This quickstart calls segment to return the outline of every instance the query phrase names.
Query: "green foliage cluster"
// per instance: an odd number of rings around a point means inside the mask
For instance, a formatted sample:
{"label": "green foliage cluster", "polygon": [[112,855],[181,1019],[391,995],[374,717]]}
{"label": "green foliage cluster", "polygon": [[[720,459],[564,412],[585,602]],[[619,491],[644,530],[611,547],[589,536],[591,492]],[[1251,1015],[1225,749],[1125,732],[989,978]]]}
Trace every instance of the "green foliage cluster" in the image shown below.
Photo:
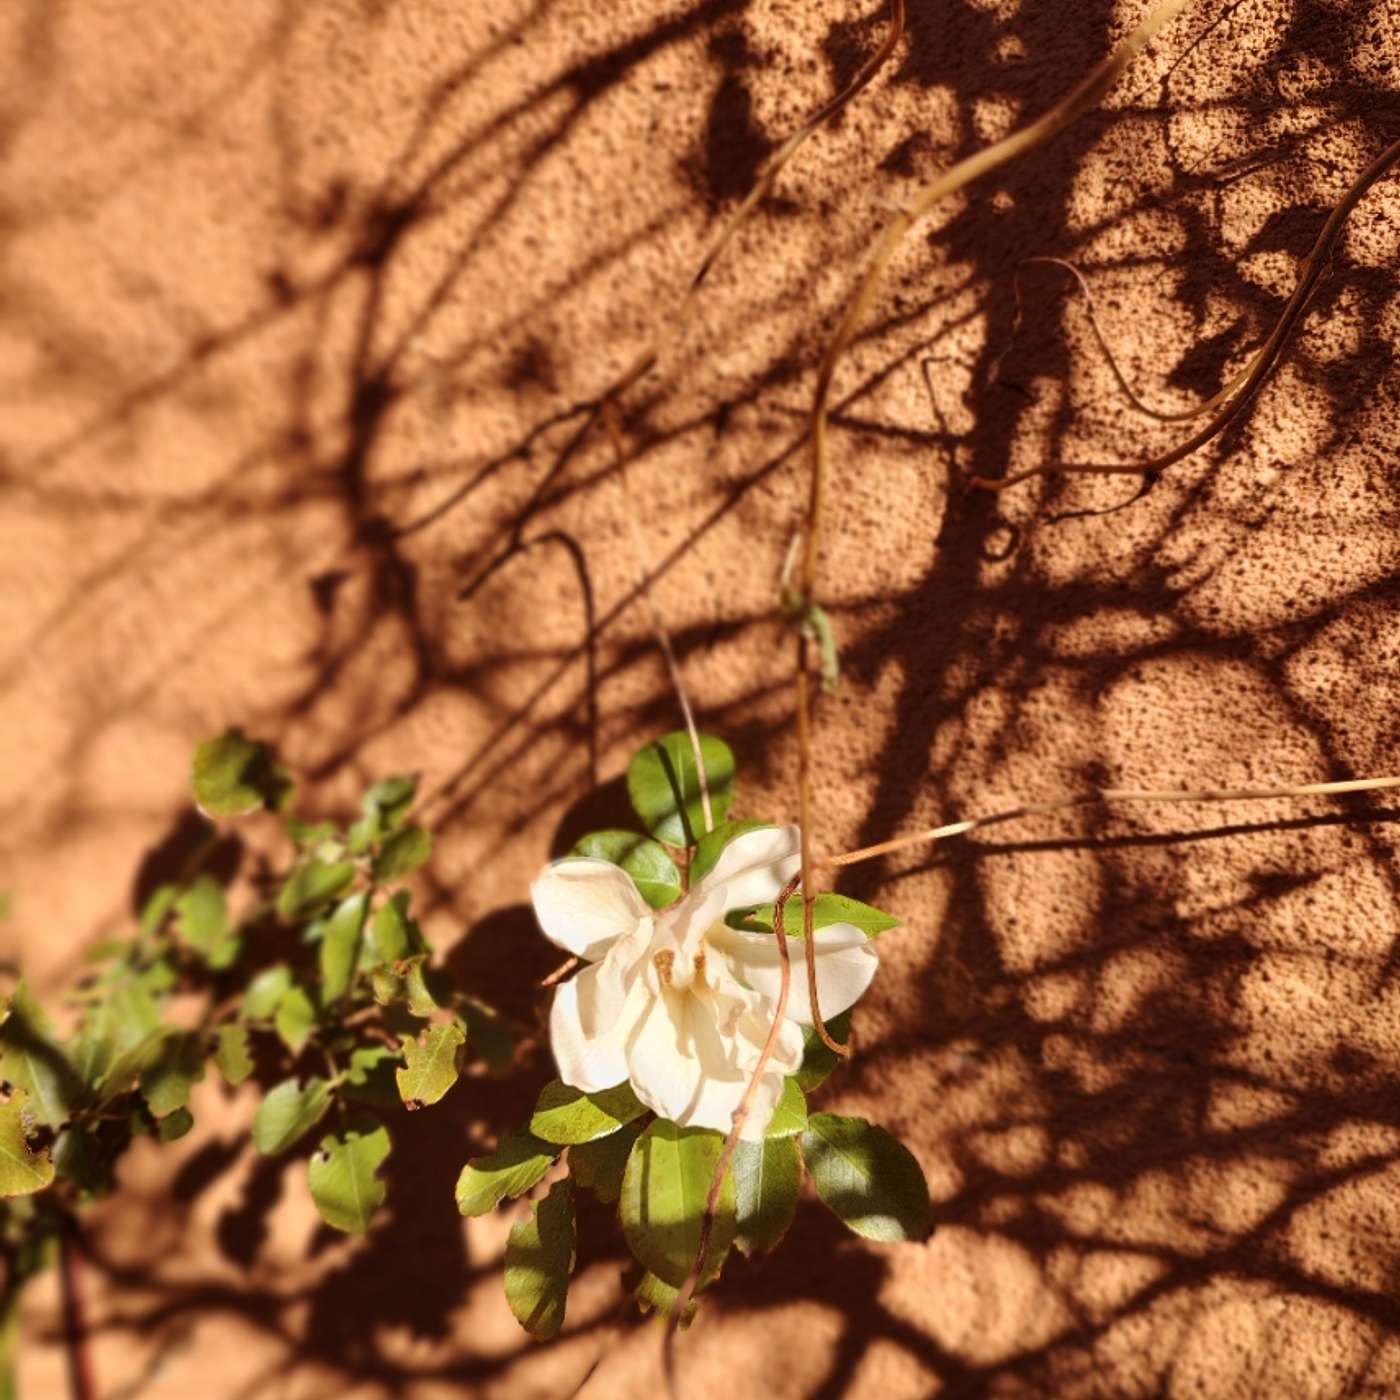
{"label": "green foliage cluster", "polygon": [[[697,1258],[709,1194],[724,1147],[724,1133],[667,1122],[648,1111],[627,1083],[592,1094],[555,1080],[543,1088],[529,1122],[502,1141],[494,1153],[468,1161],[457,1182],[457,1204],[463,1215],[479,1216],[530,1192],[552,1174],[557,1177],[510,1232],[503,1275],[507,1301],[523,1328],[538,1339],[555,1336],[564,1323],[568,1285],[575,1266],[577,1194],[585,1191],[614,1212],[635,1266],[630,1286],[641,1309],[670,1313]],[[860,1118],[808,1111],[807,1095],[819,1089],[841,1060],[812,1030],[800,1072],[789,1078],[762,1142],[739,1142],[721,1184],[698,1288],[714,1283],[733,1248],[746,1255],[774,1250],[793,1223],[804,1174],[825,1206],[855,1233],[880,1242],[925,1241],[933,1227],[927,1184],[913,1155],[887,1131]],[[700,781],[689,734],[679,730],[643,747],[629,765],[626,788],[644,832],[606,830],[583,837],[570,854],[611,861],[629,874],[648,903],[663,909],[711,870],[729,841],[768,822],[726,819],[734,798],[735,756],[721,740],[706,736],[700,740],[714,830],[705,831]],[[891,916],[844,896],[823,893],[814,899],[814,929],[846,921],[873,938],[897,924]],[[771,906],[729,914],[735,927],[772,932],[774,910]],[[788,935],[800,937],[804,926],[800,899],[783,910]],[[830,1022],[833,1035],[846,1037],[849,1012]],[[696,1308],[693,1298],[681,1323],[688,1323]]]}

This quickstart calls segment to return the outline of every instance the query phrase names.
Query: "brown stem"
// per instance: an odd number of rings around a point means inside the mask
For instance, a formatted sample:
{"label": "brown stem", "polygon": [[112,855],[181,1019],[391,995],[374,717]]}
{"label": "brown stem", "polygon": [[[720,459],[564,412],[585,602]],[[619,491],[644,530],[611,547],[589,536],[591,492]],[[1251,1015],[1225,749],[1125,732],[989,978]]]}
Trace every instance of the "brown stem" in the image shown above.
{"label": "brown stem", "polygon": [[76,1223],[71,1220],[65,1222],[59,1245],[59,1268],[64,1339],[72,1400],[97,1400],[88,1344],[84,1294],[81,1270],[81,1255]]}
{"label": "brown stem", "polygon": [[781,891],[774,904],[774,929],[780,954],[781,982],[768,1035],[742,1099],[732,1118],[732,1122],[713,1175],[701,1221],[696,1255],[678,1293],[669,1316],[663,1344],[663,1364],[666,1386],[671,1400],[681,1400],[675,1365],[674,1344],[680,1320],[694,1293],[704,1269],[724,1179],[760,1083],[773,1054],[786,1014],[791,985],[791,964],[784,922],[787,903],[801,880],[800,872]]}

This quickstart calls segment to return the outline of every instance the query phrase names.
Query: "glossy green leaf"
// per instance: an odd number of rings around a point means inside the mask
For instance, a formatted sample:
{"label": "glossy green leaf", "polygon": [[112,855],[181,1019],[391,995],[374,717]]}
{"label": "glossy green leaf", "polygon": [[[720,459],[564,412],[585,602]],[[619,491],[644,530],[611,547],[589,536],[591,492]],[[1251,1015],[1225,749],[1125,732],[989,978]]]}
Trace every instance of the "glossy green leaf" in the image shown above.
{"label": "glossy green leaf", "polygon": [[736,1245],[746,1254],[771,1251],[792,1224],[798,1198],[801,1169],[796,1137],[768,1137],[760,1142],[738,1142],[733,1159],[736,1213]]}
{"label": "glossy green leaf", "polygon": [[572,1190],[568,1180],[555,1181],[544,1199],[532,1205],[528,1217],[511,1228],[504,1259],[504,1287],[508,1305],[525,1331],[541,1341],[557,1335],[565,1318],[568,1284],[574,1263],[576,1234]]}
{"label": "glossy green leaf", "polygon": [[[618,1211],[630,1249],[644,1268],[678,1289],[688,1274],[699,1246],[701,1223],[710,1186],[723,1147],[723,1134],[706,1129],[684,1128],[665,1120],[654,1120],[638,1138],[627,1163]],[[735,1190],[732,1170],[725,1173],[700,1285],[716,1278],[735,1233]]]}
{"label": "glossy green leaf", "polygon": [[293,1054],[299,1053],[309,1039],[317,1019],[316,1009],[308,992],[299,985],[292,985],[285,993],[278,1005],[274,1020],[274,1027],[280,1039]]}
{"label": "glossy green leaf", "polygon": [[861,1118],[816,1113],[800,1141],[807,1170],[823,1203],[851,1229],[866,1238],[886,1242],[926,1240],[932,1230],[932,1208],[924,1175],[913,1155],[893,1135]]}
{"label": "glossy green leaf", "polygon": [[175,1033],[166,1037],[155,1060],[140,1073],[140,1088],[154,1116],[159,1119],[187,1106],[193,1084],[204,1077],[204,1060],[200,1038],[194,1033]]}
{"label": "glossy green leaf", "polygon": [[[640,1281],[632,1293],[643,1313],[655,1310],[660,1318],[669,1318],[679,1296],[680,1288],[669,1284],[651,1272],[643,1271]],[[699,1306],[699,1299],[692,1295],[679,1322],[680,1329],[685,1330],[693,1321]]]}
{"label": "glossy green leaf", "polygon": [[249,1052],[248,1033],[244,1026],[237,1023],[228,1023],[217,1028],[213,1060],[220,1074],[229,1085],[236,1086],[244,1081],[251,1073],[254,1066]]}
{"label": "glossy green leaf", "polygon": [[262,971],[250,980],[244,996],[241,1014],[244,1019],[258,1021],[273,1018],[283,998],[291,986],[292,978],[290,969],[284,965],[276,965]]}
{"label": "glossy green leaf", "polygon": [[470,1160],[460,1173],[455,1192],[458,1209],[463,1216],[478,1216],[488,1213],[503,1200],[520,1196],[537,1184],[547,1173],[558,1154],[558,1149],[541,1141],[525,1130],[520,1130],[502,1141],[494,1153]]}
{"label": "glossy green leaf", "polygon": [[64,1123],[84,1097],[84,1084],[53,1035],[52,1023],[21,981],[12,994],[0,1025],[0,1077],[28,1093],[28,1110],[39,1123],[56,1129]]}
{"label": "glossy green leaf", "polygon": [[711,831],[700,835],[690,866],[690,884],[695,885],[705,878],[713,869],[725,847],[738,837],[752,831],[772,827],[773,823],[757,820],[744,819],[721,822]]}
{"label": "glossy green leaf", "polygon": [[7,1102],[0,1106],[0,1198],[28,1195],[43,1189],[53,1181],[55,1172],[53,1162],[47,1152],[34,1152],[28,1145],[22,1117],[29,1098],[22,1088],[16,1088]]}
{"label": "glossy green leaf", "polygon": [[782,1094],[775,1108],[765,1135],[768,1139],[795,1136],[805,1131],[808,1124],[808,1112],[805,1097],[796,1078],[790,1077],[785,1080]]}
{"label": "glossy green leaf", "polygon": [[297,864],[279,892],[276,906],[279,914],[289,922],[297,922],[309,916],[340,895],[353,880],[355,873],[354,865],[345,861],[329,862],[313,856]]}
{"label": "glossy green leaf", "polygon": [[314,1076],[303,1085],[294,1078],[282,1081],[272,1089],[259,1107],[252,1126],[252,1136],[255,1147],[263,1155],[275,1155],[290,1147],[317,1123],[325,1113],[331,1101],[330,1086],[326,1080]]}
{"label": "glossy green leaf", "polygon": [[180,938],[186,945],[207,958],[225,942],[230,931],[225,891],[218,881],[208,875],[200,875],[176,900],[177,930]]}
{"label": "glossy green leaf", "polygon": [[[629,797],[646,830],[657,839],[673,846],[693,846],[705,829],[698,777],[689,733],[683,730],[668,734],[640,749],[630,762],[626,778]],[[733,801],[734,757],[728,745],[713,736],[699,736],[714,824],[722,821]]]}
{"label": "glossy green leaf", "polygon": [[236,816],[264,807],[278,809],[285,806],[291,795],[291,783],[286,773],[276,765],[265,747],[248,739],[236,728],[219,737],[200,744],[196,750],[192,768],[192,782],[195,799],[201,810],[212,818]]}
{"label": "glossy green leaf", "polygon": [[413,1110],[436,1103],[444,1096],[457,1080],[459,1055],[466,1042],[466,1033],[458,1023],[431,1026],[420,1039],[404,1041],[405,1067],[396,1072],[396,1081],[401,1098],[408,1109]]}
{"label": "glossy green leaf", "polygon": [[605,830],[586,835],[576,843],[570,854],[609,862],[618,866],[629,875],[648,904],[655,908],[664,908],[679,899],[682,892],[681,875],[671,857],[659,843],[638,833],[621,830]]}
{"label": "glossy green leaf", "polygon": [[[824,1044],[814,1027],[805,1027],[804,1032],[804,1055],[801,1067],[794,1077],[804,1093],[810,1093],[820,1086],[844,1060]],[[828,1033],[838,1044],[849,1044],[851,1014],[848,1010],[825,1022]]]}
{"label": "glossy green leaf", "polygon": [[[826,893],[817,895],[813,902],[813,929],[818,930],[837,923],[852,924],[871,938],[899,925],[899,920],[879,910],[843,895]],[[730,915],[728,920],[733,926],[754,931],[773,932],[773,905],[769,904],[741,916]],[[790,937],[804,937],[805,926],[802,900],[794,897],[786,904],[784,912],[784,928]]]}
{"label": "glossy green leaf", "polygon": [[385,840],[373,863],[374,880],[381,884],[403,879],[426,863],[431,855],[433,843],[431,834],[425,828],[410,826],[399,831]]}
{"label": "glossy green leaf", "polygon": [[369,898],[368,891],[362,891],[343,900],[337,907],[326,924],[319,951],[319,962],[322,981],[321,998],[328,1005],[345,995],[351,985],[358,963]]}
{"label": "glossy green leaf", "polygon": [[607,1136],[570,1147],[568,1158],[570,1173],[580,1187],[591,1190],[601,1203],[612,1203],[619,1199],[626,1165],[633,1146],[641,1131],[641,1126],[634,1121]]}
{"label": "glossy green leaf", "polygon": [[374,1211],[383,1203],[386,1188],[376,1173],[391,1152],[390,1136],[384,1126],[367,1118],[354,1120],[334,1133],[324,1137],[308,1165],[308,1178],[311,1195],[322,1218],[333,1227],[347,1232],[363,1234],[368,1231]]}
{"label": "glossy green leaf", "polygon": [[640,1116],[646,1109],[626,1082],[610,1089],[589,1094],[565,1085],[556,1078],[542,1090],[530,1123],[530,1132],[545,1141],[562,1145],[587,1143],[615,1132],[623,1125]]}

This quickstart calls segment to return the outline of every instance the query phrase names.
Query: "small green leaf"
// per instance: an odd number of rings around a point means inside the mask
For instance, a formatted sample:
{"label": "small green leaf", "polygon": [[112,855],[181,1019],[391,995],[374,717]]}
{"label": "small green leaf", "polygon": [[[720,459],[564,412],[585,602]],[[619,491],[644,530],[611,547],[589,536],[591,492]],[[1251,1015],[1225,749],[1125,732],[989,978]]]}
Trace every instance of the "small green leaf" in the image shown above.
{"label": "small green leaf", "polygon": [[157,1120],[187,1106],[193,1084],[204,1077],[204,1060],[199,1036],[191,1033],[176,1033],[166,1037],[155,1060],[140,1073],[140,1089]]}
{"label": "small green leaf", "polygon": [[405,1067],[396,1072],[396,1082],[405,1107],[412,1110],[436,1103],[446,1094],[458,1078],[458,1056],[467,1039],[464,1029],[458,1023],[430,1027],[421,1040],[404,1040]]}
{"label": "small green leaf", "polygon": [[277,899],[277,911],[287,922],[298,922],[337,897],[354,879],[355,865],[344,861],[328,862],[315,857],[299,862],[284,884]]}
{"label": "small green leaf", "polygon": [[47,1152],[37,1153],[31,1150],[26,1140],[22,1116],[28,1098],[23,1088],[16,1088],[7,1102],[0,1106],[0,1197],[14,1197],[32,1194],[48,1186],[54,1180],[55,1166]]}
{"label": "small green leaf", "polygon": [[230,1023],[217,1028],[213,1060],[221,1075],[229,1085],[236,1086],[244,1081],[254,1068],[249,1052],[247,1029],[242,1024]]}
{"label": "small green leaf", "polygon": [[175,1141],[184,1136],[192,1129],[194,1122],[193,1116],[187,1107],[182,1107],[161,1118],[157,1124],[157,1136],[160,1141],[167,1142]]}
{"label": "small green leaf", "polygon": [[286,829],[290,838],[299,850],[307,850],[332,840],[337,837],[337,828],[332,821],[324,821],[312,824],[289,816],[286,822]]}
{"label": "small green leaf", "polygon": [[431,834],[424,828],[412,826],[397,832],[384,842],[373,864],[374,879],[379,883],[388,883],[403,879],[420,867],[430,858],[433,844]]}
{"label": "small green leaf", "polygon": [[772,1250],[790,1227],[796,1210],[801,1172],[798,1145],[795,1137],[769,1137],[759,1142],[738,1142],[733,1159],[736,1207],[736,1244],[745,1255]]}
{"label": "small green leaf", "polygon": [[[630,1249],[642,1266],[677,1289],[684,1283],[699,1247],[702,1214],[723,1146],[723,1134],[706,1129],[684,1128],[665,1120],[654,1120],[632,1148],[624,1177],[618,1212]],[[717,1276],[735,1233],[735,1193],[733,1172],[728,1171],[723,1181],[700,1287]]]}
{"label": "small green leaf", "polygon": [[[804,1032],[804,1057],[800,1068],[794,1077],[804,1093],[810,1093],[820,1086],[844,1060],[824,1044],[814,1027],[805,1027]],[[847,1010],[825,1022],[828,1033],[838,1044],[848,1044],[850,1040],[850,1028],[851,1012]]]}
{"label": "small green leaf", "polygon": [[178,898],[176,904],[178,934],[184,943],[207,958],[224,942],[230,930],[225,892],[217,880],[207,874],[199,876]]}
{"label": "small green leaf", "polygon": [[174,907],[179,893],[177,886],[169,883],[157,888],[146,901],[141,910],[139,918],[139,933],[142,940],[149,940],[159,931],[168,915]]}
{"label": "small green leaf", "polygon": [[[656,1311],[660,1318],[669,1318],[680,1293],[679,1285],[674,1287],[650,1272],[643,1271],[641,1279],[632,1294],[643,1312]],[[679,1322],[680,1329],[685,1330],[693,1321],[699,1306],[699,1299],[692,1295]]]}
{"label": "small green leaf", "polygon": [[391,1152],[388,1130],[373,1119],[355,1119],[337,1132],[324,1137],[308,1165],[308,1179],[312,1198],[323,1219],[338,1230],[362,1234],[368,1231],[373,1213],[385,1198],[385,1185],[377,1176],[378,1169]]}
{"label": "small green leaf", "polygon": [[252,1136],[255,1147],[264,1155],[275,1155],[290,1147],[317,1123],[329,1107],[331,1096],[329,1082],[313,1076],[304,1086],[294,1078],[284,1080],[272,1089],[259,1107],[252,1126]]}
{"label": "small green leaf", "polygon": [[508,1305],[525,1331],[540,1341],[557,1335],[565,1318],[567,1290],[575,1256],[575,1223],[572,1190],[567,1179],[555,1182],[543,1200],[531,1206],[530,1215],[511,1229],[504,1260],[504,1286]]}
{"label": "small green leaf", "polygon": [[169,1027],[161,1026],[148,1032],[139,1040],[115,1056],[101,1078],[99,1085],[101,1102],[108,1102],[128,1091],[141,1074],[158,1060],[165,1042],[173,1032]]}
{"label": "small green leaf", "polygon": [[558,1149],[541,1141],[525,1130],[520,1130],[503,1140],[494,1153],[470,1160],[463,1168],[456,1185],[456,1203],[463,1216],[481,1216],[492,1210],[504,1199],[515,1198],[529,1190],[544,1177],[558,1154]]}
{"label": "small green leaf", "polygon": [[766,1138],[779,1138],[795,1136],[806,1130],[808,1123],[808,1112],[804,1094],[796,1078],[790,1077],[785,1080],[782,1095],[775,1109],[765,1134]]}
{"label": "small green leaf", "polygon": [[321,998],[328,1005],[342,997],[348,991],[355,974],[368,907],[368,891],[362,891],[342,901],[328,920],[319,950],[319,962],[322,980]]}
{"label": "small green leaf", "polygon": [[293,1054],[299,1053],[309,1038],[317,1020],[316,1009],[307,991],[299,985],[291,985],[279,1003],[273,1024],[279,1037]]}
{"label": "small green leaf", "polygon": [[371,922],[371,942],[375,953],[380,961],[390,964],[424,952],[416,923],[409,915],[410,898],[407,891],[401,890],[377,909]]}
{"label": "small green leaf", "polygon": [[292,785],[286,773],[276,765],[265,747],[244,737],[239,730],[233,729],[219,737],[200,744],[195,752],[192,771],[193,790],[197,804],[204,813],[213,818],[236,816],[264,807],[281,809],[290,798]]}
{"label": "small green leaf", "polygon": [[399,1001],[406,1002],[409,1010],[415,1016],[426,1017],[443,1007],[434,987],[443,991],[443,1001],[450,1000],[448,989],[442,986],[443,978],[427,968],[427,954],[419,954],[391,965],[384,964],[374,968],[371,977],[374,1000],[382,1006]]}
{"label": "small green leaf", "polygon": [[567,1086],[557,1079],[552,1081],[542,1090],[530,1123],[530,1132],[545,1141],[562,1145],[587,1143],[615,1132],[623,1125],[640,1116],[646,1109],[626,1082],[607,1090],[591,1093]]}
{"label": "small green leaf", "polygon": [[62,1049],[52,1037],[52,1023],[21,980],[12,995],[0,1027],[0,1077],[26,1092],[29,1097],[29,1111],[39,1123],[56,1129],[63,1124],[83,1097],[84,1084]]}
{"label": "small green leaf", "polygon": [[925,1178],[914,1156],[888,1132],[860,1118],[816,1113],[801,1140],[806,1168],[824,1204],[853,1231],[869,1239],[887,1242],[908,1241],[923,1242],[932,1231],[932,1209]]}
{"label": "small green leaf", "polygon": [[625,1168],[633,1146],[641,1131],[640,1125],[634,1121],[620,1130],[592,1142],[570,1146],[568,1158],[570,1173],[579,1186],[593,1191],[599,1201],[606,1204],[617,1201],[620,1195]]}
{"label": "small green leaf", "polygon": [[376,842],[398,829],[411,807],[416,793],[416,779],[402,775],[376,782],[366,793],[361,802],[362,817],[351,826],[347,835],[350,850],[355,854],[363,854]]}
{"label": "small green leaf", "polygon": [[722,822],[709,832],[700,835],[690,866],[689,877],[691,885],[697,884],[712,871],[725,847],[738,837],[752,831],[772,827],[773,823],[756,820],[745,819]]}
{"label": "small green leaf", "polygon": [[[653,837],[672,846],[693,846],[705,828],[699,784],[690,735],[683,730],[668,734],[640,749],[630,762],[626,778],[629,797],[644,826]],[[728,745],[713,736],[700,736],[701,754],[707,780],[713,822],[721,822],[733,801],[734,757]]]}
{"label": "small green leaf", "polygon": [[648,904],[655,908],[664,908],[680,898],[682,891],[680,872],[665,849],[658,843],[638,833],[621,830],[605,830],[586,835],[575,844],[570,854],[609,862],[618,866],[629,875]]}
{"label": "small green leaf", "polygon": [[286,965],[275,965],[257,974],[249,983],[244,996],[241,1013],[242,1019],[255,1021],[271,1019],[291,985],[291,971]]}
{"label": "small green leaf", "polygon": [[[813,931],[838,923],[852,924],[871,938],[899,925],[899,920],[879,910],[843,895],[827,893],[817,895],[813,902]],[[741,915],[730,914],[727,920],[732,926],[758,932],[773,932],[773,905],[768,904]],[[805,928],[803,906],[800,897],[787,902],[784,912],[784,928],[790,937],[803,937]]]}

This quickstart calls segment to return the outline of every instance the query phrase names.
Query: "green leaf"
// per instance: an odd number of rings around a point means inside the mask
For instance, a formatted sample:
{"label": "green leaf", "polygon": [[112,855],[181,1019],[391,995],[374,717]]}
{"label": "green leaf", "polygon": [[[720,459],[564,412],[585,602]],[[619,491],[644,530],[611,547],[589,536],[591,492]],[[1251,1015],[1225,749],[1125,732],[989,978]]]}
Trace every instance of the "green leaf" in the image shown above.
{"label": "green leaf", "polygon": [[285,993],[278,1005],[274,1021],[275,1029],[280,1039],[293,1054],[299,1053],[309,1038],[317,1020],[316,1010],[308,992],[299,985],[292,985]]}
{"label": "green leaf", "polygon": [[[879,910],[843,895],[827,893],[817,895],[813,902],[813,931],[838,923],[852,924],[871,938],[899,925],[899,920]],[[740,916],[730,915],[727,920],[733,926],[751,931],[773,932],[773,905],[768,904]],[[784,928],[790,937],[803,937],[805,928],[802,899],[792,898],[784,909]]]}
{"label": "green leaf", "polygon": [[790,1227],[796,1210],[801,1172],[798,1144],[795,1137],[767,1137],[759,1142],[738,1142],[733,1159],[736,1211],[736,1244],[745,1255],[772,1250]]}
{"label": "green leaf", "polygon": [[348,1097],[383,1108],[395,1108],[401,1103],[395,1082],[394,1071],[402,1062],[401,1052],[384,1045],[360,1046],[353,1050],[344,1077],[345,1091]]}
{"label": "green leaf", "polygon": [[255,1147],[262,1155],[275,1155],[290,1147],[317,1123],[325,1113],[331,1101],[330,1084],[322,1078],[313,1077],[303,1086],[294,1077],[283,1081],[272,1089],[257,1110],[252,1127],[252,1136]]}
{"label": "green leaf", "polygon": [[147,900],[141,910],[139,918],[139,933],[142,940],[148,940],[156,934],[175,905],[179,892],[177,886],[169,883],[157,888]]}
{"label": "green leaf", "polygon": [[[673,846],[693,846],[705,828],[699,783],[689,734],[683,730],[670,733],[640,749],[628,765],[627,786],[631,803],[650,835]],[[700,736],[700,748],[710,797],[711,813],[715,823],[722,821],[733,801],[734,757],[728,745],[713,736]]]}
{"label": "green leaf", "polygon": [[286,822],[286,829],[290,838],[299,850],[306,850],[332,840],[337,837],[337,828],[333,822],[327,821],[311,824],[290,816]]}
{"label": "green leaf", "polygon": [[315,857],[299,862],[284,884],[277,898],[277,911],[287,922],[298,922],[337,897],[354,879],[355,865],[344,861],[328,862]]}
{"label": "green leaf", "polygon": [[504,1258],[504,1286],[508,1305],[525,1331],[540,1341],[557,1335],[565,1318],[567,1290],[575,1256],[575,1223],[572,1190],[567,1179],[555,1182],[543,1200],[531,1206],[530,1215],[511,1229]]}
{"label": "green leaf", "polygon": [[27,1142],[22,1117],[28,1097],[22,1088],[16,1088],[7,1103],[0,1105],[0,1197],[14,1197],[32,1194],[48,1186],[54,1179],[54,1166],[49,1154],[32,1152]]}
{"label": "green leaf", "polygon": [[932,1233],[932,1209],[925,1178],[914,1156],[888,1132],[860,1118],[816,1113],[801,1140],[806,1168],[824,1204],[853,1231],[869,1239],[887,1242],[907,1241],[922,1242]]}
{"label": "green leaf", "polygon": [[[699,1246],[701,1222],[710,1186],[723,1147],[724,1135],[707,1129],[684,1128],[665,1120],[654,1120],[638,1139],[628,1159],[618,1211],[630,1249],[642,1266],[677,1289],[687,1277]],[[699,1287],[717,1276],[735,1234],[735,1193],[733,1172],[725,1173]]]}
{"label": "green leaf", "polygon": [[570,854],[609,862],[618,866],[629,875],[648,904],[655,908],[664,908],[680,898],[682,891],[680,872],[665,849],[658,843],[638,833],[621,830],[605,830],[586,835],[576,843]]}
{"label": "green leaf", "polygon": [[199,876],[178,898],[176,904],[178,934],[184,943],[207,958],[217,950],[226,939],[230,931],[225,891],[218,881],[208,874]]}
{"label": "green leaf", "polygon": [[385,1186],[376,1173],[390,1153],[391,1145],[387,1129],[369,1118],[354,1120],[335,1133],[325,1136],[309,1162],[308,1179],[312,1198],[323,1219],[338,1230],[362,1234],[368,1231],[373,1213],[385,1198]]}
{"label": "green leaf", "polygon": [[425,828],[410,826],[394,834],[384,842],[373,863],[373,873],[376,883],[387,883],[403,879],[420,867],[430,858],[433,844],[431,835]]}
{"label": "green leaf", "polygon": [[230,1086],[236,1086],[244,1081],[252,1071],[254,1066],[249,1053],[248,1034],[244,1026],[237,1023],[228,1023],[217,1028],[213,1060],[222,1077]]}
{"label": "green leaf", "polygon": [[191,1032],[168,1035],[161,1046],[159,1056],[140,1073],[140,1088],[154,1116],[159,1119],[187,1106],[193,1084],[204,1077],[204,1060],[199,1037]]}
{"label": "green leaf", "polygon": [[371,922],[370,936],[373,949],[379,960],[391,964],[424,951],[416,923],[409,915],[410,898],[408,892],[401,890],[377,909]]}
{"label": "green leaf", "polygon": [[591,1093],[567,1086],[557,1079],[552,1081],[542,1090],[530,1123],[530,1132],[545,1141],[562,1145],[587,1143],[615,1132],[623,1125],[640,1116],[646,1109],[626,1082],[607,1090]]}
{"label": "green leaf", "polygon": [[102,1103],[108,1102],[129,1090],[142,1073],[158,1060],[166,1041],[173,1033],[170,1027],[160,1026],[148,1032],[139,1040],[115,1056],[103,1075],[98,1086]]}
{"label": "green leaf", "polygon": [[[794,1077],[804,1093],[810,1093],[820,1086],[845,1059],[829,1049],[822,1040],[814,1027],[805,1027],[804,1032],[804,1057],[800,1068]],[[847,1010],[825,1022],[828,1033],[838,1044],[849,1044],[851,1012]]]}
{"label": "green leaf", "polygon": [[441,986],[443,978],[427,969],[427,954],[420,954],[389,965],[381,965],[373,969],[371,977],[374,998],[381,1006],[404,1000],[413,1016],[426,1017],[443,1007],[434,989],[435,985],[443,991],[443,1001],[450,1000],[447,990]]}
{"label": "green leaf", "polygon": [[342,997],[349,989],[355,973],[368,906],[369,896],[368,891],[362,891],[347,898],[339,904],[327,923],[320,946],[319,959],[322,981],[321,996],[323,1003],[328,1005]]}
{"label": "green leaf", "polygon": [[274,1016],[283,998],[292,985],[291,969],[284,965],[275,965],[257,974],[249,983],[244,996],[241,1017],[247,1020],[267,1020]]}
{"label": "green leaf", "polygon": [[758,820],[744,819],[723,822],[707,833],[700,835],[690,866],[689,875],[691,885],[697,884],[712,871],[725,847],[738,837],[750,831],[772,827],[773,823]]}
{"label": "green leaf", "polygon": [[165,1142],[175,1141],[189,1133],[194,1125],[194,1119],[188,1107],[182,1107],[161,1118],[157,1124],[157,1136],[160,1141]]}
{"label": "green leaf", "polygon": [[194,756],[192,774],[194,796],[200,809],[211,818],[236,816],[264,807],[279,809],[285,806],[291,795],[292,786],[287,774],[274,763],[265,747],[248,739],[236,728],[219,737],[199,744]]}
{"label": "green leaf", "polygon": [[[669,1317],[679,1296],[679,1286],[672,1286],[648,1271],[643,1271],[641,1279],[634,1291],[633,1295],[643,1312],[655,1310],[662,1319]],[[679,1322],[680,1330],[688,1328],[698,1311],[699,1299],[692,1295]]]}
{"label": "green leaf", "polygon": [[84,1084],[62,1049],[52,1037],[52,1023],[21,981],[16,987],[0,1027],[0,1077],[26,1092],[29,1097],[29,1111],[39,1123],[56,1129],[63,1124],[83,1098]]}
{"label": "green leaf", "polygon": [[458,1209],[463,1216],[481,1216],[493,1209],[504,1199],[517,1197],[535,1186],[547,1173],[558,1154],[558,1149],[541,1141],[525,1130],[520,1130],[501,1141],[494,1153],[469,1160],[460,1173],[455,1192]]}
{"label": "green leaf", "polygon": [[796,1078],[790,1077],[785,1080],[782,1095],[775,1109],[765,1134],[766,1138],[779,1138],[796,1136],[806,1130],[808,1123],[808,1111],[804,1094]]}
{"label": "green leaf", "polygon": [[617,1201],[620,1195],[625,1168],[633,1146],[641,1131],[640,1125],[634,1122],[611,1134],[589,1143],[575,1145],[570,1148],[568,1158],[570,1173],[579,1186],[593,1191],[599,1201],[606,1204]]}
{"label": "green leaf", "polygon": [[411,807],[416,793],[416,778],[401,776],[378,781],[366,793],[361,802],[362,817],[351,826],[347,835],[350,850],[355,854],[363,854],[376,842],[398,829]]}
{"label": "green leaf", "polygon": [[466,1041],[466,1032],[457,1024],[431,1026],[420,1040],[405,1039],[404,1044],[405,1067],[396,1072],[396,1083],[406,1108],[413,1110],[436,1103],[446,1094],[458,1078],[458,1055]]}

